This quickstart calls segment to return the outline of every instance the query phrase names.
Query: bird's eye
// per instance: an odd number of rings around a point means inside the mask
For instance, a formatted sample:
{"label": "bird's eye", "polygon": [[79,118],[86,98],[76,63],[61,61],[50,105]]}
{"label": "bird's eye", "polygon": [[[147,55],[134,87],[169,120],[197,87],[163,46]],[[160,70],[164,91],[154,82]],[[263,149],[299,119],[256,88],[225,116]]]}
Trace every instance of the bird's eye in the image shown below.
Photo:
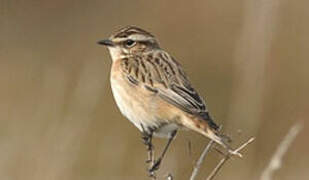
{"label": "bird's eye", "polygon": [[135,41],[128,39],[130,40],[125,41],[125,45],[128,47],[132,47],[137,43]]}

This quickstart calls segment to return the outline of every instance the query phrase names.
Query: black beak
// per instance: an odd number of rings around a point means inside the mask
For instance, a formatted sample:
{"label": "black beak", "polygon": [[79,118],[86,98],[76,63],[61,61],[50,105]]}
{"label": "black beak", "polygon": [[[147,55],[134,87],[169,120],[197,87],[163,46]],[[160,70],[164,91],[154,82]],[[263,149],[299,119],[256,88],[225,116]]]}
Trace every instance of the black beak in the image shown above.
{"label": "black beak", "polygon": [[114,42],[108,39],[104,39],[106,40],[102,40],[97,42],[98,44],[111,47],[115,45]]}

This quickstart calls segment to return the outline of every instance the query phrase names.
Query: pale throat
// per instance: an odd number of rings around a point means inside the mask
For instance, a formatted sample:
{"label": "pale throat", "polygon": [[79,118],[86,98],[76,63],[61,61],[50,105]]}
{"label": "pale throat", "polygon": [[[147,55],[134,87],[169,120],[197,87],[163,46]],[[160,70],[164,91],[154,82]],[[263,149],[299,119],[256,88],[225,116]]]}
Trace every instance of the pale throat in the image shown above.
{"label": "pale throat", "polygon": [[123,50],[119,47],[109,47],[108,49],[110,53],[112,60],[115,61],[119,59],[122,59],[126,57],[126,56],[127,55],[123,54]]}

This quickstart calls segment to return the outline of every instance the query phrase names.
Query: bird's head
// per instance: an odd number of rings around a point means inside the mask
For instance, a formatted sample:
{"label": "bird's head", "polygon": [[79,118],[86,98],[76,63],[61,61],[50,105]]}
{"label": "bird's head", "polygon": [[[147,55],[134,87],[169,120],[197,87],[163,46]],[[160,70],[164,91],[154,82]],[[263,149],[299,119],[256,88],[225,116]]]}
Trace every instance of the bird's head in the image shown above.
{"label": "bird's head", "polygon": [[121,29],[114,33],[107,39],[99,41],[98,44],[106,46],[108,48],[112,58],[114,62],[115,60],[136,55],[159,48],[159,45],[157,41],[154,36],[150,33],[140,28],[133,26],[128,26]]}

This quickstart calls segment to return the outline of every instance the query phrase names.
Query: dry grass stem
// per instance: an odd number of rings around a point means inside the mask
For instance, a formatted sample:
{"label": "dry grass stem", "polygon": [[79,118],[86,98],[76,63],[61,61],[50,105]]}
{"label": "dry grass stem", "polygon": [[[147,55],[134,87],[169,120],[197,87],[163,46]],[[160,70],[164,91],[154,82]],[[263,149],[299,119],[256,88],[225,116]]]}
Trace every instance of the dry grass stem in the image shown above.
{"label": "dry grass stem", "polygon": [[273,173],[277,170],[282,166],[282,159],[284,155],[287,151],[288,149],[291,145],[293,141],[296,137],[303,127],[304,126],[300,123],[297,123],[293,126],[292,126],[288,133],[279,145],[276,151],[272,157],[268,165],[263,172],[261,176],[261,180],[271,180],[272,178]]}

